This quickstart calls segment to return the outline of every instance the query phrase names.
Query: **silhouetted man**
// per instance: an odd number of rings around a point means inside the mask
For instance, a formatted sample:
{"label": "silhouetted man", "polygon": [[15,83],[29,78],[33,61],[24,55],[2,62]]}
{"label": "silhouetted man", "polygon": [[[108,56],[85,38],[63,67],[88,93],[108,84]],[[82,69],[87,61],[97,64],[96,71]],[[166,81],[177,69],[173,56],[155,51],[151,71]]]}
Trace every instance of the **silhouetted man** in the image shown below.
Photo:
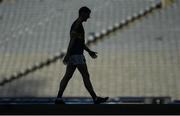
{"label": "silhouetted man", "polygon": [[81,74],[82,75],[84,84],[86,88],[92,97],[95,104],[99,104],[107,101],[108,99],[108,97],[102,98],[103,97],[98,97],[94,91],[91,83],[89,73],[87,67],[85,58],[83,54],[83,51],[86,50],[93,59],[97,58],[97,53],[93,51],[90,50],[85,44],[85,34],[84,29],[82,23],[87,21],[87,19],[91,17],[90,16],[91,10],[90,9],[86,7],[83,7],[79,9],[79,16],[72,25],[71,27],[70,34],[70,42],[68,47],[66,56],[64,57],[63,62],[66,66],[67,64],[66,71],[66,72],[62,80],[61,81],[59,90],[57,98],[55,102],[57,104],[64,104],[64,102],[62,98],[63,93],[65,89],[75,70],[77,68]]}

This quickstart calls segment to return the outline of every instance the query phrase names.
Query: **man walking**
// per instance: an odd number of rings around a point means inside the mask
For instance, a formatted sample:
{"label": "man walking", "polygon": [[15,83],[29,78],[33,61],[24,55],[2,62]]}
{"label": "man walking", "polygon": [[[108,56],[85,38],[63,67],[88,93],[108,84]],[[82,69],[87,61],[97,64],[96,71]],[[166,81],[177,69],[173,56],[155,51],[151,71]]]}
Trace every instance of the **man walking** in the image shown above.
{"label": "man walking", "polygon": [[95,104],[99,104],[107,101],[108,99],[108,97],[102,98],[103,97],[98,97],[94,91],[90,79],[89,73],[87,67],[85,58],[83,54],[84,50],[88,52],[90,56],[94,59],[97,58],[97,53],[93,51],[90,50],[85,44],[85,34],[84,29],[82,23],[87,21],[87,19],[91,17],[90,16],[91,11],[89,8],[85,7],[81,7],[79,10],[79,16],[74,22],[71,27],[70,34],[70,42],[68,47],[66,56],[64,57],[63,62],[66,66],[67,64],[66,71],[66,72],[62,80],[61,81],[59,90],[57,98],[55,102],[57,104],[65,104],[62,98],[63,93],[65,89],[75,70],[77,68],[81,74],[82,75],[84,84],[86,88],[90,94]]}

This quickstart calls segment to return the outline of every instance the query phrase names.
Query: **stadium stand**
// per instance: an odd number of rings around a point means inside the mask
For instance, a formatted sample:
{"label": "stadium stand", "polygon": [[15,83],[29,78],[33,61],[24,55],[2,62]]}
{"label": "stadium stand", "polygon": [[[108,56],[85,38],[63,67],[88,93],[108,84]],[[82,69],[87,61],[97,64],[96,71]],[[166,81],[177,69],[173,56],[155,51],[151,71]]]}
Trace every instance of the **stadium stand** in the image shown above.
{"label": "stadium stand", "polygon": [[[112,97],[109,103],[123,103],[124,101],[140,100],[139,103],[145,102],[145,97],[153,96],[150,102],[162,101],[160,96],[169,96],[176,100],[180,98],[180,87],[178,84],[179,68],[178,64],[179,52],[179,28],[178,21],[180,17],[176,14],[179,14],[178,6],[180,3],[177,1],[171,6],[161,10],[161,2],[157,0],[146,1],[142,0],[95,0],[91,1],[85,0],[70,0],[66,1],[62,0],[17,0],[11,4],[1,4],[0,11],[0,15],[3,17],[0,22],[1,29],[0,42],[0,62],[1,66],[0,75],[0,90],[2,99],[0,101],[9,97],[49,97],[45,101],[52,102],[57,93],[59,82],[63,75],[65,68],[59,59],[63,58],[69,39],[69,31],[71,23],[76,17],[78,8],[84,5],[89,6],[92,10],[92,18],[85,24],[87,43],[93,49],[98,51],[100,57],[93,62],[86,54],[87,62],[91,76],[92,82],[97,92],[103,95],[108,95]],[[78,72],[76,72],[65,93],[67,97],[80,96],[85,97],[89,96],[84,87],[82,81]],[[133,97],[129,100],[129,97],[124,96],[138,96],[138,100]],[[164,97],[169,99],[167,103],[171,103],[170,97]],[[125,97],[125,99],[121,99],[117,96]],[[79,101],[73,103],[79,103]]]}

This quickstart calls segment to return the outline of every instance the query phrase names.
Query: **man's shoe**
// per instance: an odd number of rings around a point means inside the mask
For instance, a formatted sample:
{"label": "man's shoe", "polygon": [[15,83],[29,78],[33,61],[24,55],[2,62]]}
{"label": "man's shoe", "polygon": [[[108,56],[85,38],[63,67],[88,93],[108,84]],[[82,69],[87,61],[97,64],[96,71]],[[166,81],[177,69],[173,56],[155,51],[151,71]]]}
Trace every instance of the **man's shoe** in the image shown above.
{"label": "man's shoe", "polygon": [[57,98],[55,101],[55,104],[65,104],[65,103],[61,98]]}
{"label": "man's shoe", "polygon": [[94,104],[98,104],[106,102],[109,98],[110,97],[101,98],[103,97],[96,97],[95,101],[94,99]]}

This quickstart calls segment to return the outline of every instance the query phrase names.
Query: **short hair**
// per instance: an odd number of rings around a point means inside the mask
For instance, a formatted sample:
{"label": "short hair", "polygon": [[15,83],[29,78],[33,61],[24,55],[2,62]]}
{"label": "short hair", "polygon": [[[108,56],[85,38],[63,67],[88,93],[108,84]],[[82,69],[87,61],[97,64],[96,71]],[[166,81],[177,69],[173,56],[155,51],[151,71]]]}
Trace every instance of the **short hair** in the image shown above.
{"label": "short hair", "polygon": [[81,15],[83,13],[91,13],[91,11],[88,7],[84,6],[80,8],[79,11],[79,15]]}

